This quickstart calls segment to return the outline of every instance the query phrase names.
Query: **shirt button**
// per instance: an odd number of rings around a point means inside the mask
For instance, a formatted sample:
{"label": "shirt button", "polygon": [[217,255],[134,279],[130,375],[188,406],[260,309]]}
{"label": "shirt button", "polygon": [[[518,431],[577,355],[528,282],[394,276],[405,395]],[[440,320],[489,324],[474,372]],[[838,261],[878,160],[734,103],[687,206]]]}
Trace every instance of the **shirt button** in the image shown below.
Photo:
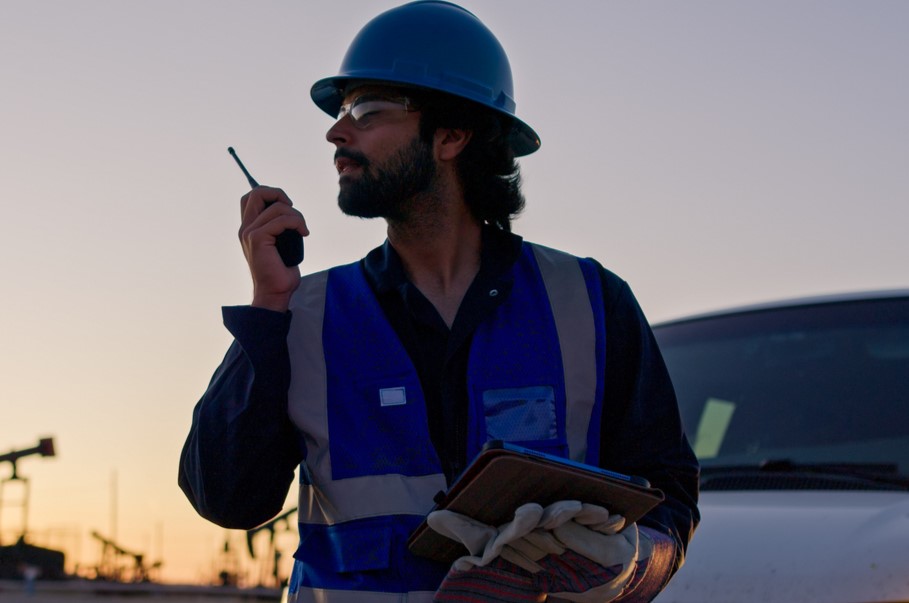
{"label": "shirt button", "polygon": [[493,289],[489,291],[489,296],[492,297],[496,297],[499,293],[500,292],[496,289]]}

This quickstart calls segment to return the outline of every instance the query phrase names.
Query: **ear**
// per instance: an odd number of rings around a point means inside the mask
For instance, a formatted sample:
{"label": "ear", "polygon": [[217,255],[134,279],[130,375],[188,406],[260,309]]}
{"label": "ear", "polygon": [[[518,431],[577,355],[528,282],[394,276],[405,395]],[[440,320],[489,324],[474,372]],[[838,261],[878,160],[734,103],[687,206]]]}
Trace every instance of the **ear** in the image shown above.
{"label": "ear", "polygon": [[473,132],[469,130],[449,128],[440,128],[436,131],[434,139],[435,151],[437,159],[441,161],[450,161],[456,158],[463,150],[471,140]]}

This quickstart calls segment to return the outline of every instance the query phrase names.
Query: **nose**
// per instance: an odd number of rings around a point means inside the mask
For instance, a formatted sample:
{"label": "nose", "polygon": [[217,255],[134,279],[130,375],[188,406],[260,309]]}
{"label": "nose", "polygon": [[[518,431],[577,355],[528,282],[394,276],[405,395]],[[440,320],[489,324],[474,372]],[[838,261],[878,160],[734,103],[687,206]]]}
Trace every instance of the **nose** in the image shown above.
{"label": "nose", "polygon": [[326,132],[326,138],[328,142],[337,145],[341,145],[349,143],[351,139],[351,126],[349,116],[345,116],[335,122],[333,126]]}

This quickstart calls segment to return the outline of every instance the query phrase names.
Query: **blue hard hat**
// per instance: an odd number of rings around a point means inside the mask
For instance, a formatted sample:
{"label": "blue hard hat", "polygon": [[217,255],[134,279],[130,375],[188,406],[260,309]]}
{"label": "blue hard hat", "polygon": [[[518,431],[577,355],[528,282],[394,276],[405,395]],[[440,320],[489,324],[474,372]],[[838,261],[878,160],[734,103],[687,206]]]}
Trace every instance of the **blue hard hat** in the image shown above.
{"label": "blue hard hat", "polygon": [[516,117],[511,68],[504,49],[489,29],[474,15],[460,6],[441,0],[419,0],[384,12],[367,23],[354,38],[344,58],[338,75],[317,81],[311,88],[311,96],[318,107],[335,118],[338,114],[346,85],[353,80],[369,80],[416,86],[446,93],[473,101],[505,115],[512,121],[511,146],[516,156],[527,155],[539,149],[540,141],[533,129]]}

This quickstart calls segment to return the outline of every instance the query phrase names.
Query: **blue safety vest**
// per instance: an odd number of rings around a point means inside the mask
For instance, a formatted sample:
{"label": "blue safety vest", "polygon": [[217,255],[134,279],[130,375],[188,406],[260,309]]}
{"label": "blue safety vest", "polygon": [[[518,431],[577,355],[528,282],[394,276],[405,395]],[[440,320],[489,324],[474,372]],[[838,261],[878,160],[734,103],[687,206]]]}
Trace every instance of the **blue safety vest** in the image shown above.
{"label": "blue safety vest", "polygon": [[[288,341],[293,376],[289,390],[289,412],[306,443],[306,459],[301,469],[299,511],[300,541],[290,585],[290,600],[353,603],[368,601],[429,601],[449,567],[413,555],[406,550],[407,537],[431,509],[434,495],[447,487],[441,465],[430,439],[425,402],[417,372],[371,289],[358,262],[305,277],[290,303],[293,316]],[[526,242],[514,267],[512,293],[473,334],[468,361],[468,456],[474,456],[489,439],[499,439],[594,464],[598,463],[600,408],[603,392],[605,336],[601,282],[593,262]]]}

